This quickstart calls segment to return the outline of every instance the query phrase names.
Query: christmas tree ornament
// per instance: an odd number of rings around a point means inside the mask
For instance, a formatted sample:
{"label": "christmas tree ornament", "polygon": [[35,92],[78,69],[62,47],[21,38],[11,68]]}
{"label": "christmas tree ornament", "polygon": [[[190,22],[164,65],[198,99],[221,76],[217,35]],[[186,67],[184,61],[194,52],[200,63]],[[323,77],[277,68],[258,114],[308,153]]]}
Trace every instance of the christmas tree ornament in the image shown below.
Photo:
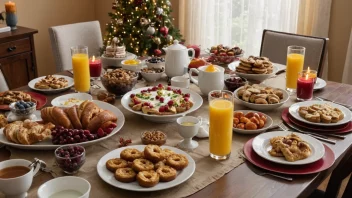
{"label": "christmas tree ornament", "polygon": [[156,12],[157,15],[161,15],[163,12],[163,8],[159,7],[157,7]]}
{"label": "christmas tree ornament", "polygon": [[118,19],[116,22],[117,25],[122,25],[123,24],[123,20],[122,19]]}
{"label": "christmas tree ornament", "polygon": [[161,56],[162,55],[162,51],[159,49],[155,49],[154,51],[154,55],[157,56]]}
{"label": "christmas tree ornament", "polygon": [[166,2],[167,7],[168,6],[171,6],[171,2],[168,0]]}
{"label": "christmas tree ornament", "polygon": [[117,8],[117,4],[116,3],[112,3],[112,9],[116,9]]}
{"label": "christmas tree ornament", "polygon": [[160,45],[161,43],[161,39],[158,37],[154,37],[153,40],[155,44]]}
{"label": "christmas tree ornament", "polygon": [[168,28],[166,26],[162,26],[164,27],[161,27],[159,31],[161,31],[159,32],[165,36],[168,34]]}
{"label": "christmas tree ornament", "polygon": [[140,18],[140,23],[143,27],[144,26],[149,24],[149,20],[144,17]]}
{"label": "christmas tree ornament", "polygon": [[173,41],[173,36],[169,35],[167,35],[166,38],[167,42],[170,43]]}
{"label": "christmas tree ornament", "polygon": [[143,0],[135,0],[134,2],[136,6],[137,4],[137,6],[142,4],[143,2]]}
{"label": "christmas tree ornament", "polygon": [[153,24],[149,26],[146,31],[147,36],[150,36],[154,34],[155,32],[155,28],[153,26]]}

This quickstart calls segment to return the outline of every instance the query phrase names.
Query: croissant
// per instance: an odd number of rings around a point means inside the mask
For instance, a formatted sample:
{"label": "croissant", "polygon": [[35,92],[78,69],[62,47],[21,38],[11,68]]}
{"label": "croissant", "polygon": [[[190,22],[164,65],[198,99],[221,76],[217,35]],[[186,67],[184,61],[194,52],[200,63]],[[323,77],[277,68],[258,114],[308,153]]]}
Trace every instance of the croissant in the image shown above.
{"label": "croissant", "polygon": [[105,122],[109,122],[110,121],[115,122],[117,121],[117,117],[111,112],[107,110],[105,110],[101,112],[92,119],[89,122],[87,129],[91,131],[97,131]]}
{"label": "croissant", "polygon": [[78,115],[78,108],[76,104],[75,106],[74,106],[70,108],[65,109],[65,113],[69,116],[68,117],[70,120],[73,126],[73,128],[78,129],[82,129],[82,127],[83,129],[82,124],[80,120],[80,117]]}
{"label": "croissant", "polygon": [[41,115],[44,122],[51,122],[55,124],[55,125],[59,125],[64,127],[66,128],[73,129],[72,124],[69,118],[65,112],[61,109],[57,107],[48,107],[41,110]]}

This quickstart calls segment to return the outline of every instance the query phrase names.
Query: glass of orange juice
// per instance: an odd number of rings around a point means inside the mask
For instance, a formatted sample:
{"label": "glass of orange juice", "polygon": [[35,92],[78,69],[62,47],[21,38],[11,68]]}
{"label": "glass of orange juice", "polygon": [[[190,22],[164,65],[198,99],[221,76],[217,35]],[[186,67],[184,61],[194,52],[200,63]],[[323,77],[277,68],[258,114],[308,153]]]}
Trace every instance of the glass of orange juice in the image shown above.
{"label": "glass of orange juice", "polygon": [[210,155],[213,159],[220,160],[224,160],[229,158],[231,153],[232,141],[233,114],[234,108],[234,96],[232,92],[223,90],[215,90],[208,93],[209,105],[209,137],[210,151]]}
{"label": "glass of orange juice", "polygon": [[76,91],[79,92],[89,92],[90,88],[90,71],[89,64],[88,47],[86,46],[73,46],[75,47],[71,47],[72,67],[73,67],[74,79],[74,86]]}
{"label": "glass of orange juice", "polygon": [[287,55],[286,74],[286,90],[292,93],[296,90],[297,86],[297,81],[299,72],[302,72],[304,64],[305,48],[306,47],[298,46],[289,46],[288,48]]}

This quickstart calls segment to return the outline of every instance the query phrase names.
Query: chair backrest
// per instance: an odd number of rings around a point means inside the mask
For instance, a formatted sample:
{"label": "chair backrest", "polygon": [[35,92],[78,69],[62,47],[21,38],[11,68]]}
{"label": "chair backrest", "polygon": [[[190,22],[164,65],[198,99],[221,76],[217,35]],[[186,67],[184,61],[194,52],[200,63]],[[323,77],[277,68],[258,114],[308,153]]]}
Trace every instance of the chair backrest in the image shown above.
{"label": "chair backrest", "polygon": [[6,80],[0,68],[0,92],[8,91],[9,89],[8,85],[7,84]]}
{"label": "chair backrest", "polygon": [[72,69],[71,54],[70,47],[80,45],[88,46],[88,51],[90,55],[98,53],[103,44],[102,36],[100,27],[100,23],[97,21],[90,21],[92,22],[87,22],[58,26],[50,27],[49,32],[52,48],[56,64],[57,72],[65,70]]}
{"label": "chair backrest", "polygon": [[319,78],[322,76],[324,59],[326,53],[328,38],[323,38],[307,36],[275,31],[269,30],[264,30],[261,45],[260,56],[264,56],[269,58],[272,62],[281,64],[286,65],[287,54],[287,50],[288,46],[292,45],[303,46],[306,48],[305,55],[305,61],[304,66],[306,67],[308,66],[312,69],[317,70]]}

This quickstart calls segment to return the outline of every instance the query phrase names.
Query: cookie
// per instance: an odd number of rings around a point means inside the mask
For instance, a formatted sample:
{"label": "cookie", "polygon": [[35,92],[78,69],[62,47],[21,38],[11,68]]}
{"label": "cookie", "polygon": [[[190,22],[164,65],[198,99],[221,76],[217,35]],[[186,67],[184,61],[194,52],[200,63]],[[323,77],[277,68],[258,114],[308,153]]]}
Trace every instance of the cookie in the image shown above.
{"label": "cookie", "polygon": [[265,74],[267,71],[267,69],[266,69],[252,68],[252,70],[254,73],[261,74]]}
{"label": "cookie", "polygon": [[248,71],[252,70],[251,69],[251,67],[247,67],[242,65],[241,63],[240,65],[236,67],[236,69],[240,69]]}

